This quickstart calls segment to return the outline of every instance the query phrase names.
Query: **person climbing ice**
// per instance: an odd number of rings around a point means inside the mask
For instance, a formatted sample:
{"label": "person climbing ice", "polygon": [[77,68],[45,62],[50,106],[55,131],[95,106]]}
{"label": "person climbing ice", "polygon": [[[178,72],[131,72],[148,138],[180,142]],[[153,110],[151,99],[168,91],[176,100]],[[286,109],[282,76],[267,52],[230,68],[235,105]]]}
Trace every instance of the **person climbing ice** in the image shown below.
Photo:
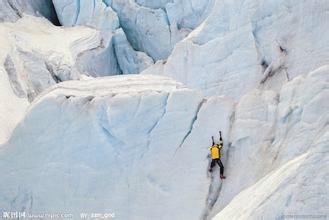
{"label": "person climbing ice", "polygon": [[220,133],[220,137],[219,144],[216,144],[214,140],[214,138],[212,135],[212,145],[210,148],[210,152],[211,158],[212,160],[208,171],[211,173],[213,168],[216,164],[216,163],[219,165],[220,169],[220,177],[221,179],[225,179],[226,178],[224,175],[224,167],[220,159],[221,155],[221,149],[223,146],[223,142],[221,134],[221,130]]}

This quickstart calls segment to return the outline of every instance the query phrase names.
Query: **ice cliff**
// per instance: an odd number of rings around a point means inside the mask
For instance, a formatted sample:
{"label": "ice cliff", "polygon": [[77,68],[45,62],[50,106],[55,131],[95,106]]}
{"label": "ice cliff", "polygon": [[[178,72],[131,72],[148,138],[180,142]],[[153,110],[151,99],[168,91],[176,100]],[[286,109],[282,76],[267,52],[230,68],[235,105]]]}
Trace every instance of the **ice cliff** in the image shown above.
{"label": "ice cliff", "polygon": [[315,3],[311,1],[259,0],[239,0],[235,1],[225,0],[218,0],[206,20],[199,26],[186,38],[177,44],[165,64],[161,62],[144,72],[163,74],[171,77],[190,86],[202,89],[207,95],[226,95],[238,99],[247,92],[259,86],[260,82],[264,80],[264,73],[273,75],[272,79],[264,82],[262,86],[266,88],[278,90],[285,82],[301,74],[305,74],[328,63],[327,59],[329,51],[326,41],[329,36],[329,32],[325,31],[329,25],[327,10],[329,6],[327,0],[320,0]]}
{"label": "ice cliff", "polygon": [[232,181],[224,181],[217,205],[218,210],[225,209],[214,219],[259,219],[263,218],[276,219],[285,214],[298,213],[302,215],[323,215],[327,213],[327,206],[322,204],[328,204],[328,170],[324,168],[328,165],[329,159],[328,149],[329,119],[327,112],[329,105],[329,95],[328,91],[329,79],[329,66],[324,66],[304,76],[300,76],[285,84],[279,93],[255,90],[242,97],[241,101],[237,104],[235,110],[233,127],[231,131],[229,151],[226,165],[228,172],[228,177]]}
{"label": "ice cliff", "polygon": [[24,14],[27,14],[40,17],[45,17],[50,20],[50,21],[56,25],[60,24],[59,23],[54,7],[52,3],[52,0],[0,0],[0,8],[1,6],[0,15],[0,22],[7,21],[16,21],[20,18],[22,18]]}
{"label": "ice cliff", "polygon": [[228,119],[225,114],[216,114],[229,107],[219,106],[221,99],[203,100],[201,93],[187,88],[173,80],[161,77],[136,75],[81,81],[70,81],[58,84],[47,91],[34,101],[24,119],[16,128],[10,141],[2,147],[2,155],[7,155],[11,160],[1,160],[0,169],[7,178],[0,183],[0,210],[23,210],[34,213],[45,212],[61,212],[62,210],[79,215],[82,209],[86,212],[115,212],[118,219],[136,219],[157,218],[160,212],[163,219],[171,219],[194,218],[201,215],[210,181],[206,176],[208,135],[199,136],[202,130],[215,134],[221,125],[210,125],[208,114],[215,114],[215,118],[223,122]]}
{"label": "ice cliff", "polygon": [[[30,213],[59,212],[73,213],[76,220],[81,212],[98,213],[114,212],[117,219],[284,219],[288,216],[300,216],[324,219],[328,216],[329,192],[329,128],[329,92],[328,1],[272,0],[113,0],[77,1],[72,0],[36,1],[2,0],[0,4],[0,89],[0,172],[4,177],[0,182],[0,211],[25,211]],[[209,148],[212,136],[217,137],[219,129],[223,132],[224,146],[222,156],[227,180],[219,180],[217,167],[211,176],[207,175]]]}
{"label": "ice cliff", "polygon": [[[91,1],[59,0],[53,0],[54,5],[60,21],[63,25],[68,26],[87,25],[95,28],[104,34],[104,49],[89,54],[83,61],[82,70],[95,75],[114,75],[120,73],[126,74],[133,73],[138,73],[150,66],[154,61],[167,58],[170,54],[175,44],[186,36],[202,22],[210,12],[213,0],[201,0],[151,1],[116,0],[110,1],[105,1],[99,0]],[[116,32],[120,28],[124,30],[119,30],[118,37]],[[120,37],[119,41],[112,39]],[[129,50],[128,54],[125,52]]]}
{"label": "ice cliff", "polygon": [[123,73],[128,74],[138,73],[147,67],[153,64],[153,60],[146,54],[141,51],[135,51],[127,40],[126,36],[120,27],[119,19],[116,12],[109,6],[107,2],[101,0],[93,1],[77,1],[73,0],[69,1],[65,0],[54,0],[54,5],[60,21],[62,25],[69,26],[76,26],[83,25],[95,28],[100,31],[102,38],[102,47],[98,48],[95,50],[86,52],[80,59],[79,69],[87,74],[95,76],[114,75]]}

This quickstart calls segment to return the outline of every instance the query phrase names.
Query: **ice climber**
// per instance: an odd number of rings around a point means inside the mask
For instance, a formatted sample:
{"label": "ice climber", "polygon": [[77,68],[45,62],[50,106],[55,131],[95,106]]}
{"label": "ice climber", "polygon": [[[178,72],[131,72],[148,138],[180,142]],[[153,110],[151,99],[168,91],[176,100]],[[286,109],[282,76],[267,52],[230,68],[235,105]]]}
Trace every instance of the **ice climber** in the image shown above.
{"label": "ice climber", "polygon": [[221,155],[221,149],[223,146],[223,141],[221,136],[221,132],[219,132],[220,134],[220,139],[219,144],[216,144],[214,140],[214,138],[212,135],[212,145],[210,148],[211,159],[212,159],[210,166],[208,171],[211,173],[213,168],[216,164],[216,163],[219,165],[220,169],[220,177],[221,179],[225,179],[226,178],[224,175],[224,167],[220,159]]}

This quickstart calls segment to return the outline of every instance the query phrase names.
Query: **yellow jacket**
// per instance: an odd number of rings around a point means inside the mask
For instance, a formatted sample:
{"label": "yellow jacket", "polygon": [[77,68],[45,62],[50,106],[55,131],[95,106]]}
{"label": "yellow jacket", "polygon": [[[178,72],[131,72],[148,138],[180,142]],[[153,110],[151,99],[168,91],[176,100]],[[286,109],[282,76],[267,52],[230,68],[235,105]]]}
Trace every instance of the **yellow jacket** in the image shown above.
{"label": "yellow jacket", "polygon": [[219,159],[221,155],[220,154],[220,150],[222,146],[222,142],[221,141],[220,145],[216,144],[213,145],[210,149],[212,159]]}

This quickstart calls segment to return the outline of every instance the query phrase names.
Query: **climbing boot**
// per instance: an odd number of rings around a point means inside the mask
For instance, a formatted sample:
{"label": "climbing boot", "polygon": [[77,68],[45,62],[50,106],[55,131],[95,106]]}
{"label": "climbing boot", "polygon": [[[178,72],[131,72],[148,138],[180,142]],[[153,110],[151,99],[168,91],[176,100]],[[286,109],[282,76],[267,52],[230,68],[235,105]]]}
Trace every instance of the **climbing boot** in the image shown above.
{"label": "climbing boot", "polygon": [[211,177],[212,169],[208,169],[207,176],[208,178]]}

